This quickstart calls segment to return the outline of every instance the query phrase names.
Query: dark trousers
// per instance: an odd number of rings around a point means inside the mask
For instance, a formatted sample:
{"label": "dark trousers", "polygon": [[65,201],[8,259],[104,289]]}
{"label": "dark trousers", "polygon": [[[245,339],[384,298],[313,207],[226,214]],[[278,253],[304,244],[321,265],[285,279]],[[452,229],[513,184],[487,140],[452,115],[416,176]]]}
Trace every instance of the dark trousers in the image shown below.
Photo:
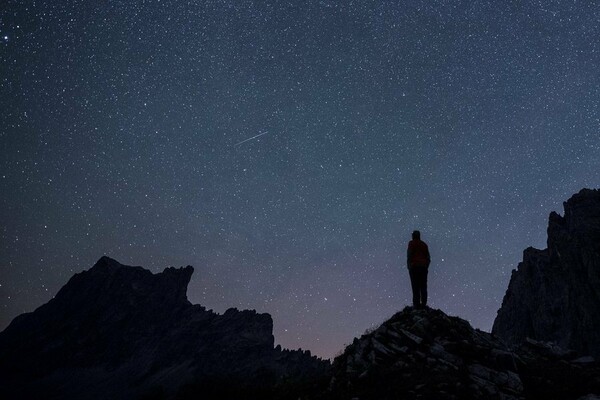
{"label": "dark trousers", "polygon": [[409,273],[411,281],[412,290],[413,294],[413,306],[417,308],[421,308],[427,306],[427,283],[428,267],[422,266],[415,266],[409,268]]}

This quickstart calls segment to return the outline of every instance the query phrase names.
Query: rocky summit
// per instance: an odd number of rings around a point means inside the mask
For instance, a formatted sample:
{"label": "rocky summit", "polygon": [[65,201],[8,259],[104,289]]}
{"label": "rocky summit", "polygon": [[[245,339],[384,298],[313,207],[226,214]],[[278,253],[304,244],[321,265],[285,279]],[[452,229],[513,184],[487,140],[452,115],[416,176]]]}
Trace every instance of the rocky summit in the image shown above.
{"label": "rocky summit", "polygon": [[569,348],[581,353],[600,359],[600,264],[600,190],[583,189],[564,203],[564,217],[552,212],[549,218],[547,248],[542,250],[529,247],[524,251],[523,260],[512,274],[507,292],[494,323],[492,332],[510,343],[518,344],[529,338],[540,341],[551,341],[564,348]]}
{"label": "rocky summit", "polygon": [[220,315],[188,301],[185,293],[194,268],[168,268],[156,275],[141,267],[126,266],[103,256],[91,269],[74,275],[52,300],[31,313],[20,315],[0,334],[0,399],[87,399],[238,398],[243,393],[244,398],[284,397],[316,389],[326,375],[329,363],[311,356],[310,352],[282,350],[280,346],[274,347],[273,322],[270,315],[231,309]]}
{"label": "rocky summit", "polygon": [[551,344],[529,340],[517,348],[510,348],[494,335],[474,329],[465,321],[456,317],[449,317],[441,311],[432,309],[416,310],[408,307],[393,316],[376,329],[355,340],[333,362],[333,376],[325,398],[332,399],[500,399],[564,399],[595,398],[592,393],[600,393],[600,366],[588,358],[579,358],[573,351],[565,351]]}

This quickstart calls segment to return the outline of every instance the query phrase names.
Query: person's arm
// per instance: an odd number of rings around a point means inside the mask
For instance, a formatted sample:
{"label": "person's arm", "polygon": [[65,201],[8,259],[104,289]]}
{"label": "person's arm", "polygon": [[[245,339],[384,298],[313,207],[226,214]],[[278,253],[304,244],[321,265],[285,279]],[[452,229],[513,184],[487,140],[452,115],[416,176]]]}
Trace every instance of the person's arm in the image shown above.
{"label": "person's arm", "polygon": [[410,244],[410,242],[407,249],[407,267],[410,268],[410,262],[412,254],[412,250]]}
{"label": "person's arm", "polygon": [[429,267],[431,261],[430,254],[428,247],[426,247],[427,261],[427,267]]}

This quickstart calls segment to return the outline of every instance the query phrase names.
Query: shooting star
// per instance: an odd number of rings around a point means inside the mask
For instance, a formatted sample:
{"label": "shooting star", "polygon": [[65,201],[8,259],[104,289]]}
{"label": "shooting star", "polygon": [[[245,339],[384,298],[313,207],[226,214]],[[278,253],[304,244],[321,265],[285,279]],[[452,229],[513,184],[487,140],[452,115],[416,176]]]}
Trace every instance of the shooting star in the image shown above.
{"label": "shooting star", "polygon": [[257,138],[269,132],[267,131],[264,132],[259,134],[244,140],[235,144],[234,147],[238,146],[246,142]]}

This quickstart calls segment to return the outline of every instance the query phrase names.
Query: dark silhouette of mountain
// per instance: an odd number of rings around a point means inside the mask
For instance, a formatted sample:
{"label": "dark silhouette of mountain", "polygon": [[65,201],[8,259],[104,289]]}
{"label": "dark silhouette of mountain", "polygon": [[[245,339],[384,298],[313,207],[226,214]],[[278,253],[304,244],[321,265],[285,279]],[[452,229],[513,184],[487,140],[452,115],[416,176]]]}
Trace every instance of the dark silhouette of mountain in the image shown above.
{"label": "dark silhouette of mountain", "polygon": [[18,316],[0,335],[0,399],[124,399],[147,398],[219,398],[238,397],[283,398],[316,389],[329,367],[329,363],[311,356],[310,352],[282,350],[280,346],[274,349],[273,322],[270,315],[231,309],[220,315],[188,301],[185,293],[194,268],[167,268],[162,273],[154,274],[140,267],[125,266],[107,257],[102,257],[91,269],[74,275],[53,299],[33,312]]}
{"label": "dark silhouette of mountain", "polygon": [[0,335],[0,399],[307,399],[320,400],[363,399],[504,399],[599,399],[600,389],[600,364],[589,355],[600,356],[600,242],[600,191],[584,189],[564,203],[565,215],[550,214],[547,250],[527,249],[511,281],[491,334],[474,329],[463,319],[448,316],[439,310],[405,308],[374,330],[354,340],[331,364],[302,351],[288,351],[274,346],[271,315],[231,309],[220,315],[188,301],[185,293],[194,268],[168,268],[156,275],[142,268],[122,265],[104,256],[89,270],[74,275],[52,300],[31,313],[20,315]]}
{"label": "dark silhouette of mountain", "polygon": [[457,399],[576,399],[591,393],[600,393],[600,365],[586,358],[578,359],[574,352],[566,352],[549,344],[529,340],[517,348],[511,349],[494,335],[474,329],[465,321],[456,317],[449,317],[440,310],[428,309],[420,310],[407,307],[393,316],[376,329],[354,340],[333,362],[333,378],[324,399],[428,399],[442,400]]}
{"label": "dark silhouette of mountain", "polygon": [[549,218],[547,248],[543,250],[528,248],[524,251],[523,260],[512,274],[508,288],[493,326],[492,332],[510,343],[521,343],[527,338],[544,341],[552,341],[564,348],[573,349],[580,353],[600,358],[600,260],[600,190],[583,189],[564,203],[564,218],[552,211]]}

